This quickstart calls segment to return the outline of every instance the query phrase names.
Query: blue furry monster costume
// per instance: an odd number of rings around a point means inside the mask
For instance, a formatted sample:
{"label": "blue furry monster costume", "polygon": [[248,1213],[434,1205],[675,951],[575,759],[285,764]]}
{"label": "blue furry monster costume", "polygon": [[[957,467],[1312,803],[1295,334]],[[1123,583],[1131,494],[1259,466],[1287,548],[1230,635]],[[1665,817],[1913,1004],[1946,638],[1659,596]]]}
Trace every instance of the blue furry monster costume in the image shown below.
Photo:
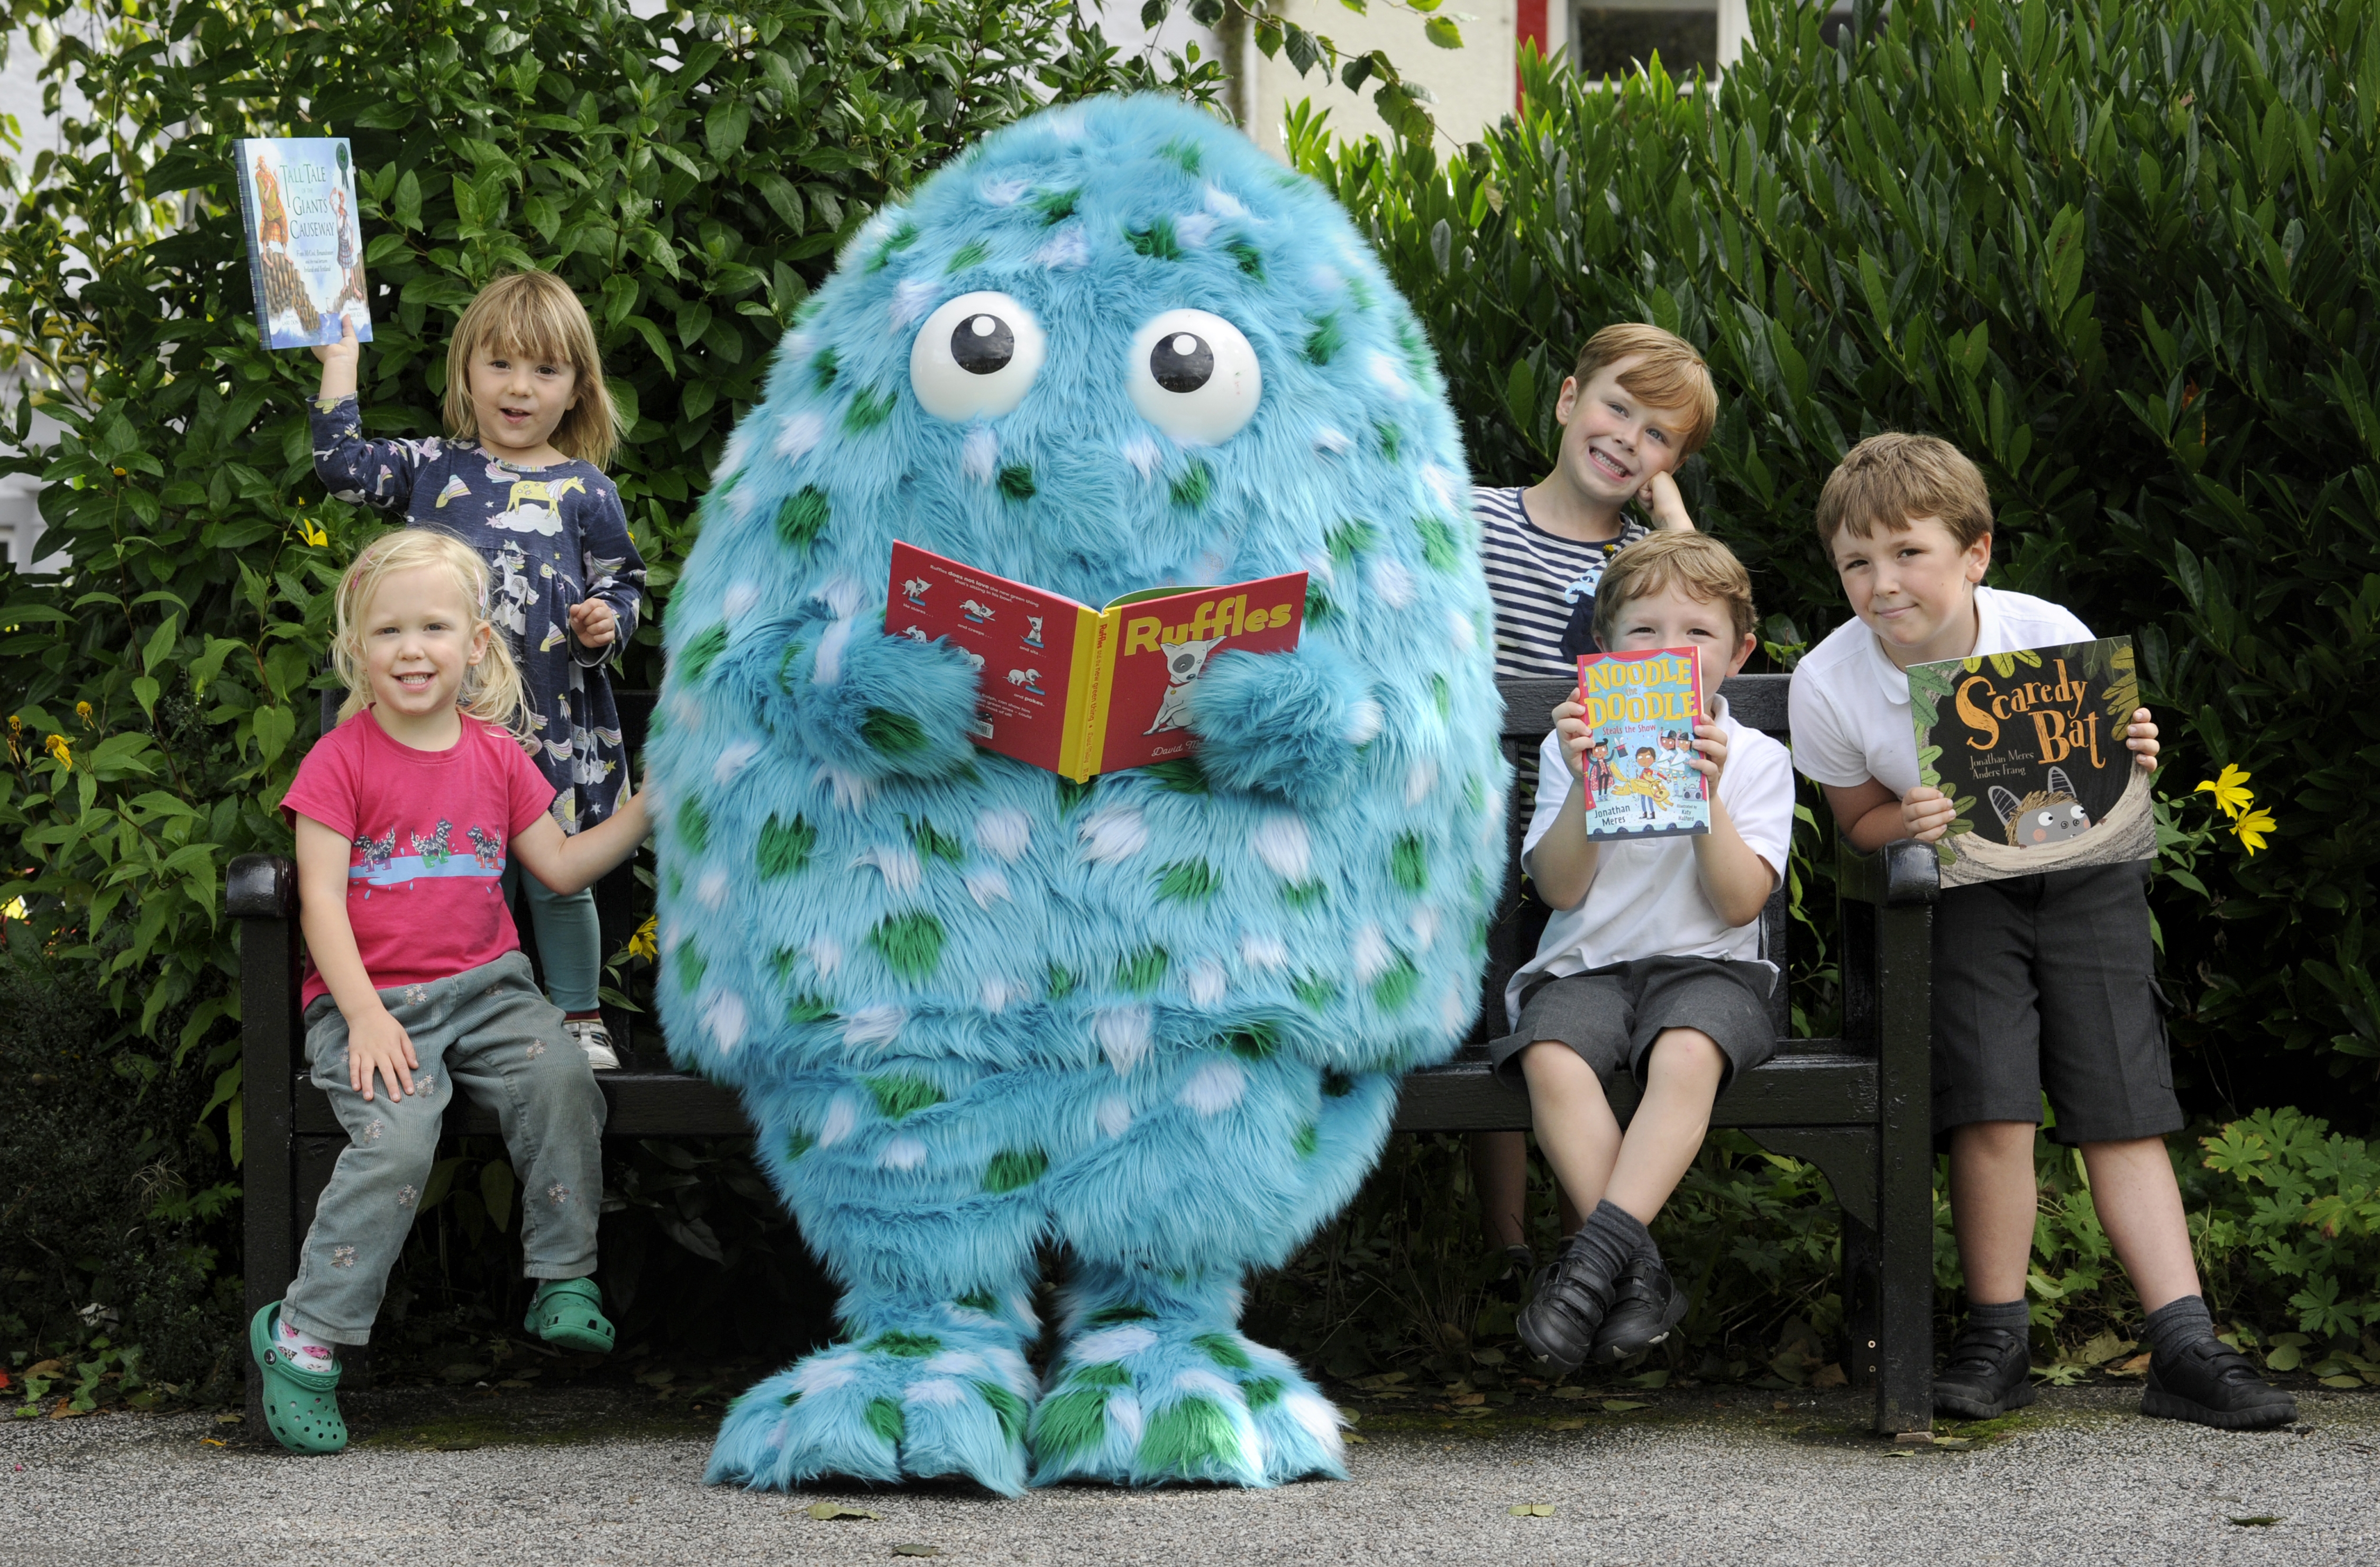
{"label": "blue furry monster costume", "polygon": [[[752,1387],[725,1415],[708,1477],[783,1488],[820,1476],[965,1476],[999,1491],[1072,1478],[1261,1484],[1343,1473],[1338,1415],[1286,1357],[1237,1333],[1244,1270],[1279,1263],[1353,1196],[1382,1145],[1402,1070],[1446,1057],[1476,1009],[1484,921],[1504,855],[1489,615],[1456,432],[1425,336],[1338,206],[1232,129],[1172,100],[1135,97],[1050,109],[990,138],[862,228],[782,346],[763,403],[735,430],[668,615],[669,672],[648,754],[659,830],[662,1010],[674,1059],[741,1091],[767,1171],[844,1294],[844,1341]],[[1096,604],[1137,589],[1309,572],[1308,619],[1294,652],[1216,655],[1188,698],[1196,760],[1108,775],[1085,787],[970,745],[978,673],[958,649],[884,634],[890,549],[896,539]],[[1029,1369],[1041,1257],[1065,1253],[1054,1354],[1041,1380]]]}

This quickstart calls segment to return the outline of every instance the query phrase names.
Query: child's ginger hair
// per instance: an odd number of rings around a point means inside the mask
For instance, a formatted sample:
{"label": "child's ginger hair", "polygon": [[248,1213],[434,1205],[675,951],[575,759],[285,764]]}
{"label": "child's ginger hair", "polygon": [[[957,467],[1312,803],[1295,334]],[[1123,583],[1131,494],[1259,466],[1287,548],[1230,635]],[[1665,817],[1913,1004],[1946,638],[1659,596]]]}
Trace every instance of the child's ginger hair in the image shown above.
{"label": "child's ginger hair", "polygon": [[1592,335],[1581,350],[1572,374],[1581,386],[1607,366],[1629,358],[1638,360],[1618,378],[1620,385],[1655,408],[1684,410],[1691,421],[1674,432],[1680,460],[1696,454],[1713,433],[1718,417],[1718,397],[1713,379],[1703,357],[1688,341],[1647,322],[1623,322],[1606,326]]}
{"label": "child's ginger hair", "polygon": [[1616,634],[1621,614],[1631,601],[1677,586],[1695,601],[1726,605],[1737,639],[1755,630],[1756,615],[1749,573],[1726,544],[1706,533],[1664,531],[1645,537],[1616,553],[1596,588],[1595,628],[1598,643],[1608,647]]}
{"label": "child's ginger hair", "polygon": [[494,627],[488,614],[489,576],[480,553],[451,535],[431,528],[406,528],[383,534],[364,548],[340,581],[334,596],[334,630],[331,649],[334,668],[347,692],[337,715],[342,723],[371,704],[362,641],[364,620],[383,580],[391,575],[424,567],[440,568],[451,573],[469,616],[467,637],[487,631],[484,657],[467,671],[456,705],[467,715],[526,736],[524,686],[505,639]]}
{"label": "child's ginger hair", "polygon": [[1844,530],[1860,539],[1872,538],[1879,528],[1895,533],[1921,517],[1938,518],[1961,552],[1993,532],[1993,515],[1986,483],[1974,463],[1950,443],[1932,435],[1887,431],[1860,441],[1828,478],[1815,512],[1821,545],[1830,553],[1837,535]]}
{"label": "child's ginger hair", "polygon": [[449,434],[457,440],[476,440],[479,431],[469,389],[469,367],[486,350],[570,366],[576,374],[575,401],[550,438],[553,449],[602,469],[618,446],[619,416],[602,372],[597,338],[587,312],[568,285],[552,273],[529,272],[497,276],[477,294],[460,318],[448,346],[443,419]]}

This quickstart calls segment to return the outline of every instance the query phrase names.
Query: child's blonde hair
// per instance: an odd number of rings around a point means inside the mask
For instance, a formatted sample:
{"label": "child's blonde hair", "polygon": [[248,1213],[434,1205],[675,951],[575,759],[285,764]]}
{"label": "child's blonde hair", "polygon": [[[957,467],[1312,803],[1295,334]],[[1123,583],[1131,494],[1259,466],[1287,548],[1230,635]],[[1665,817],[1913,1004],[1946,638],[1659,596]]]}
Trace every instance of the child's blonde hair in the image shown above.
{"label": "child's blonde hair", "polygon": [[576,374],[576,399],[552,435],[551,445],[566,456],[605,468],[618,445],[619,418],[603,376],[596,334],[587,312],[571,289],[552,273],[531,272],[504,275],[490,282],[468,305],[449,343],[443,415],[448,433],[458,440],[475,440],[480,433],[470,395],[469,367],[485,351],[571,366]]}
{"label": "child's blonde hair", "polygon": [[1627,358],[1639,360],[1619,377],[1620,385],[1655,408],[1684,410],[1691,422],[1674,432],[1681,460],[1696,453],[1713,434],[1718,416],[1718,397],[1713,379],[1703,357],[1691,344],[1669,332],[1647,323],[1625,322],[1607,326],[1591,336],[1578,356],[1572,376],[1582,386],[1603,368]]}
{"label": "child's blonde hair", "polygon": [[1629,602],[1677,586],[1696,601],[1722,604],[1729,610],[1737,641],[1756,628],[1756,613],[1748,571],[1723,541],[1702,532],[1662,531],[1639,540],[1616,553],[1596,587],[1595,626],[1598,642],[1608,648],[1617,632],[1619,618]]}
{"label": "child's blonde hair", "polygon": [[1872,538],[1878,528],[1896,533],[1918,518],[1937,517],[1962,552],[1993,532],[1994,521],[1986,481],[1973,461],[1949,442],[1925,433],[1885,432],[1864,439],[1848,453],[1826,480],[1815,512],[1822,546],[1830,552],[1838,534],[1847,529],[1856,538]]}
{"label": "child's blonde hair", "polygon": [[334,668],[348,693],[337,714],[342,723],[371,704],[362,641],[364,620],[383,580],[392,575],[427,566],[450,572],[468,615],[467,638],[487,630],[484,656],[466,672],[456,705],[467,715],[525,735],[525,689],[505,638],[493,626],[488,615],[489,575],[480,553],[451,535],[431,528],[407,528],[386,533],[363,548],[341,580],[334,596]]}

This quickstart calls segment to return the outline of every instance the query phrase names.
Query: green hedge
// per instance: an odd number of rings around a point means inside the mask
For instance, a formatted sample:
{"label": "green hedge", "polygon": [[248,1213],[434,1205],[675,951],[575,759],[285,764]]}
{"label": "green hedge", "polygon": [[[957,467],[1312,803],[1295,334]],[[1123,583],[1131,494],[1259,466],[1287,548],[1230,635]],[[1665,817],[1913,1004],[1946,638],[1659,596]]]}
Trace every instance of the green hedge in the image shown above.
{"label": "green hedge", "polygon": [[[2161,786],[2170,851],[2154,899],[2180,1062],[2201,1109],[2322,1101],[2359,1127],[2379,1111],[2380,1006],[2364,962],[2380,831],[2371,690],[2380,682],[2380,406],[2366,368],[2380,352],[2380,291],[2372,214],[2380,208],[2380,17],[2371,0],[2230,0],[1862,4],[1834,48],[1820,42],[1820,6],[1753,0],[1748,53],[1718,85],[1674,83],[1659,73],[1591,83],[1524,58],[1524,112],[1448,162],[1426,146],[1334,143],[1310,115],[1294,122],[1297,158],[1358,214],[1435,336],[1482,481],[1533,480],[1553,450],[1552,400],[1578,343],[1611,320],[1652,319],[1702,345],[1721,384],[1722,419],[1688,495],[1755,569],[1773,650],[1784,663],[1848,613],[1809,525],[1818,487],[1849,443],[1879,429],[1925,429],[1954,440],[1985,468],[1999,515],[1995,582],[2069,602],[2102,634],[2135,633],[2169,747]],[[2247,771],[2271,841],[2254,856],[2198,785],[2229,764]]]}

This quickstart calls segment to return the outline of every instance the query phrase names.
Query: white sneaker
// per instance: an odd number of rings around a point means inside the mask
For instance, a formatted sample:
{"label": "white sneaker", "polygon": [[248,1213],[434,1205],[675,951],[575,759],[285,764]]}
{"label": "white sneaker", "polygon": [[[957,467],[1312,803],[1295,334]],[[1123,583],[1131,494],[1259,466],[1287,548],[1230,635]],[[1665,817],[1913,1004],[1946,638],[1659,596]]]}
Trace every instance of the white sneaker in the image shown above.
{"label": "white sneaker", "polygon": [[565,1018],[565,1030],[584,1051],[591,1069],[598,1071],[618,1070],[621,1064],[607,1027],[600,1017],[580,1019]]}

